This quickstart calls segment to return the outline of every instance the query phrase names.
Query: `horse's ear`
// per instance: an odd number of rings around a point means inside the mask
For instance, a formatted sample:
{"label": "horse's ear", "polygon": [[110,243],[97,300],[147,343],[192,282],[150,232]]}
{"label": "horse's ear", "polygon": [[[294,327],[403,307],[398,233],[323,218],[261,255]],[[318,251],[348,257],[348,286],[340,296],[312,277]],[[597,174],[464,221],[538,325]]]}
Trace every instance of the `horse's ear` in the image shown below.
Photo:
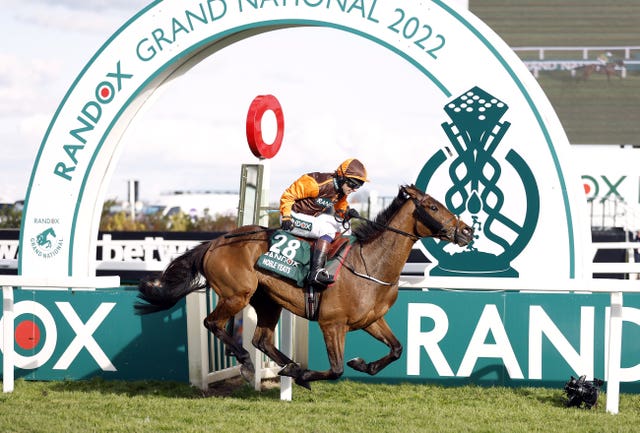
{"label": "horse's ear", "polygon": [[400,188],[398,196],[406,200],[407,199],[411,196],[408,190],[409,186],[407,185],[402,185]]}
{"label": "horse's ear", "polygon": [[419,190],[413,184],[411,185],[403,185],[401,188],[401,195],[402,193],[405,198],[417,198],[417,196],[421,196],[423,193]]}

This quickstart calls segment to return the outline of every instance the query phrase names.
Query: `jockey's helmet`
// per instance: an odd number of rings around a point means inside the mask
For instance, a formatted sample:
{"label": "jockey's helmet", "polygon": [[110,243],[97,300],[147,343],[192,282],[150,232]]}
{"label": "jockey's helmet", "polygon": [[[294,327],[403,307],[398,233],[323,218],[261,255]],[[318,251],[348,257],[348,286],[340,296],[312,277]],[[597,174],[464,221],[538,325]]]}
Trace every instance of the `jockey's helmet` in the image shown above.
{"label": "jockey's helmet", "polygon": [[350,158],[341,163],[335,173],[340,185],[342,185],[347,179],[351,181],[350,183],[357,185],[356,188],[362,185],[364,182],[368,182],[367,173],[366,169],[362,163],[358,159]]}

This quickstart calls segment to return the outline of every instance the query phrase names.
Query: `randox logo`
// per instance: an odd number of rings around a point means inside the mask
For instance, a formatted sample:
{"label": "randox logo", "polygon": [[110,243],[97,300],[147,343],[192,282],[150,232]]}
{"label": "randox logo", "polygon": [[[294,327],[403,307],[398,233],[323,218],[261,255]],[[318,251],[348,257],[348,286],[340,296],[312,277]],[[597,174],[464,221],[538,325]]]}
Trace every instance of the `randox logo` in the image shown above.
{"label": "randox logo", "polygon": [[306,231],[311,231],[313,226],[312,223],[294,218],[293,221],[295,227]]}
{"label": "randox logo", "polygon": [[[511,267],[511,261],[521,253],[531,239],[538,221],[540,205],[539,190],[533,173],[522,157],[513,149],[508,150],[503,162],[497,158],[496,151],[506,136],[511,123],[501,120],[509,108],[507,104],[478,87],[474,87],[443,106],[451,121],[441,125],[449,140],[453,151],[447,146],[448,158],[443,149],[433,154],[421,171],[416,184],[424,190],[430,190],[429,185],[435,174],[445,169],[451,184],[445,194],[445,205],[454,213],[470,221],[476,232],[474,241],[463,250],[431,238],[422,240],[425,247],[439,263],[430,271],[430,275],[450,276],[518,277],[518,271]],[[524,194],[506,194],[502,189],[512,189],[517,181],[523,186]],[[503,166],[505,162],[514,168],[508,173],[517,173],[518,179],[510,175],[503,175]]]}
{"label": "randox logo", "polygon": [[84,150],[87,140],[86,134],[90,134],[95,128],[101,119],[103,107],[109,104],[113,101],[116,94],[122,90],[124,80],[132,79],[133,75],[122,71],[120,60],[115,64],[114,71],[106,73],[105,78],[96,85],[93,98],[84,104],[77,117],[78,127],[74,128],[69,131],[69,141],[61,146],[64,153],[65,157],[58,161],[54,168],[54,173],[67,181],[71,181],[74,172],[78,163],[78,153]]}
{"label": "randox logo", "polygon": [[[610,180],[606,175],[597,176],[583,175],[582,177],[583,185],[588,202],[596,201],[599,203],[603,203],[608,200],[618,200],[626,203],[626,201],[622,194],[620,193],[619,188],[627,176],[622,176],[615,180],[616,179]],[[604,194],[601,196],[601,187]]]}
{"label": "randox logo", "polygon": [[[16,367],[24,369],[33,369],[44,365],[54,356],[56,349],[65,338],[60,338],[61,333],[68,334],[68,328],[74,333],[71,341],[53,366],[53,370],[68,370],[83,350],[91,356],[103,371],[118,371],[100,345],[96,340],[94,334],[117,304],[112,302],[101,302],[85,322],[70,302],[55,302],[57,309],[49,309],[44,305],[35,301],[23,300],[14,305],[16,321],[15,335],[16,353]],[[56,321],[54,314],[60,318]],[[0,319],[1,324],[4,319]]]}
{"label": "randox logo", "polygon": [[63,239],[57,237],[53,227],[50,227],[39,233],[35,238],[30,238],[31,247],[37,255],[46,259],[53,257],[59,253],[63,244]]}

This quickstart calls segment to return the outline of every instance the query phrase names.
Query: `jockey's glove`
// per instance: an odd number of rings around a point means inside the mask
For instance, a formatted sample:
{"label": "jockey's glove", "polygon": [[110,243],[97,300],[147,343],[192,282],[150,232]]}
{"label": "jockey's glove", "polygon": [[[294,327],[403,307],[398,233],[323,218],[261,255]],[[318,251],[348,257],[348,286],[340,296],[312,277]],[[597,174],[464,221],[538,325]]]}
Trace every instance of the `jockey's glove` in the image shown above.
{"label": "jockey's glove", "polygon": [[355,209],[351,208],[349,208],[347,213],[346,220],[350,220],[352,218],[359,218],[360,216],[359,212]]}
{"label": "jockey's glove", "polygon": [[287,231],[291,231],[294,227],[293,221],[292,221],[291,217],[283,217],[281,223],[281,229]]}

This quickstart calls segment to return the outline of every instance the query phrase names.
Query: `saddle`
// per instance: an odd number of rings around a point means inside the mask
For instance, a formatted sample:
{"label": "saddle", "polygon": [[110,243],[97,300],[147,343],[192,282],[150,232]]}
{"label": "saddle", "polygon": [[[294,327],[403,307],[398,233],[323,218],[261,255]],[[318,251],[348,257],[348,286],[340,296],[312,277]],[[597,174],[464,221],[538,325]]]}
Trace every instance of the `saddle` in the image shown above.
{"label": "saddle", "polygon": [[[269,271],[282,278],[294,281],[298,287],[304,288],[305,297],[305,315],[307,319],[315,321],[317,317],[321,295],[322,291],[312,285],[307,285],[307,276],[310,270],[311,253],[315,239],[300,237],[279,229],[274,231],[269,240],[269,250],[258,258],[256,266],[261,269]],[[342,267],[342,262],[341,258],[345,256],[355,240],[353,236],[345,236],[339,235],[331,244],[327,256],[325,268],[336,280]]]}

